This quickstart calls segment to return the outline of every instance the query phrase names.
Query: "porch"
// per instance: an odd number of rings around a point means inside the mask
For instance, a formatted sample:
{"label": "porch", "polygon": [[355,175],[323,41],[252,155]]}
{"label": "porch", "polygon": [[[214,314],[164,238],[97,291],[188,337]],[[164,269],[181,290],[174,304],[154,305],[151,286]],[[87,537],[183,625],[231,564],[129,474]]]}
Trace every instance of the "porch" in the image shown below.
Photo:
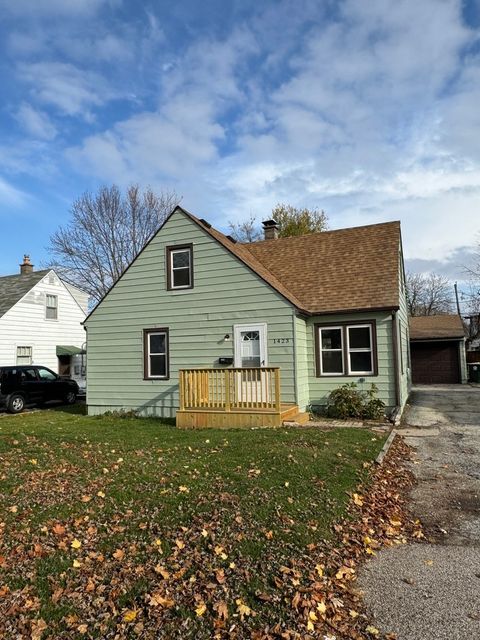
{"label": "porch", "polygon": [[179,387],[180,405],[176,415],[176,423],[178,428],[204,428],[277,427],[287,420],[304,423],[308,420],[308,414],[300,414],[297,405],[281,403],[280,367],[259,367],[257,368],[241,368],[215,369],[211,368],[191,369],[180,369],[179,374]]}

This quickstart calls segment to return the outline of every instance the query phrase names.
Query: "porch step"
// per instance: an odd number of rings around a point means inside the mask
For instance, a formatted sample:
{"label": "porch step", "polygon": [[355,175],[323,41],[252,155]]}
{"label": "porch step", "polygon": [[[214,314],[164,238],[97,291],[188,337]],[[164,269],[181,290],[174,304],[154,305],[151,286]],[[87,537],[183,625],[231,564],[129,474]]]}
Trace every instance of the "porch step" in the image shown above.
{"label": "porch step", "polygon": [[299,409],[297,405],[293,404],[282,404],[281,407],[280,412],[282,420],[289,420],[294,416],[295,416],[299,413]]}
{"label": "porch step", "polygon": [[287,426],[288,425],[303,425],[310,421],[310,417],[309,413],[305,412],[297,412],[297,413],[287,418],[283,418],[283,425]]}

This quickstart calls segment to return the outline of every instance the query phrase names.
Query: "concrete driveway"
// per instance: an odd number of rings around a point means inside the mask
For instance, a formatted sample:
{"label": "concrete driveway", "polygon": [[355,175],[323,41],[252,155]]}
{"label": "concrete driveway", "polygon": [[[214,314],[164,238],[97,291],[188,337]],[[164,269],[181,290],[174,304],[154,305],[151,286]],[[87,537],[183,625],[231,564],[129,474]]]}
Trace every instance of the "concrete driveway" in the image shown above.
{"label": "concrete driveway", "polygon": [[423,522],[430,540],[428,544],[419,543],[385,550],[367,564],[360,576],[360,586],[364,590],[366,602],[380,629],[397,634],[398,640],[480,640],[480,386],[443,385],[414,387],[401,432],[416,451],[412,468],[418,482],[412,493],[412,509]]}

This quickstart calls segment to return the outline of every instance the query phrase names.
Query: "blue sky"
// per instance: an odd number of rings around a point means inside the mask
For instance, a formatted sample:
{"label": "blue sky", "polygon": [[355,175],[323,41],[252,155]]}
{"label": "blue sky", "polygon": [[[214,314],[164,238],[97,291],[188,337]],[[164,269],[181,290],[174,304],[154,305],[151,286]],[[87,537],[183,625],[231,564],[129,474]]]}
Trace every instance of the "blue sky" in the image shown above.
{"label": "blue sky", "polygon": [[255,215],[264,220],[277,202],[325,208],[332,228],[401,219],[408,265],[419,270],[433,269],[459,279],[480,231],[480,0],[349,0],[335,2],[306,0],[135,2],[131,0],[0,0],[0,69],[2,81],[0,129],[0,274],[14,273],[25,251],[38,266],[49,258],[46,249],[50,234],[68,219],[70,205],[82,192],[115,182],[122,186],[134,182],[177,191],[185,207],[226,230],[228,221]]}

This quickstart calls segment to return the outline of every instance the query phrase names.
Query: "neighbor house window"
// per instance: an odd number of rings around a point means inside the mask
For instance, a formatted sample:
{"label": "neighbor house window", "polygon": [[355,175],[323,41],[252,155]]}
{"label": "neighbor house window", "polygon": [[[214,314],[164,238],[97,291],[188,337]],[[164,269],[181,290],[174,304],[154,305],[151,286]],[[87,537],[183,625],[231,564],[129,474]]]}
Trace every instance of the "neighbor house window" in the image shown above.
{"label": "neighbor house window", "polygon": [[144,379],[168,379],[169,375],[169,363],[168,352],[169,348],[168,329],[148,329],[144,330]]}
{"label": "neighbor house window", "polygon": [[58,319],[58,297],[55,295],[50,295],[46,294],[46,319]]}
{"label": "neighbor house window", "polygon": [[27,365],[32,364],[32,346],[17,346],[16,359],[16,365]]}
{"label": "neighbor house window", "polygon": [[168,290],[187,289],[193,288],[193,252],[192,245],[183,245],[185,246],[167,247],[167,286]]}
{"label": "neighbor house window", "polygon": [[376,375],[376,368],[375,337],[376,331],[374,322],[352,324],[343,323],[336,326],[325,326],[317,325],[315,337],[317,369],[317,376],[337,376]]}

